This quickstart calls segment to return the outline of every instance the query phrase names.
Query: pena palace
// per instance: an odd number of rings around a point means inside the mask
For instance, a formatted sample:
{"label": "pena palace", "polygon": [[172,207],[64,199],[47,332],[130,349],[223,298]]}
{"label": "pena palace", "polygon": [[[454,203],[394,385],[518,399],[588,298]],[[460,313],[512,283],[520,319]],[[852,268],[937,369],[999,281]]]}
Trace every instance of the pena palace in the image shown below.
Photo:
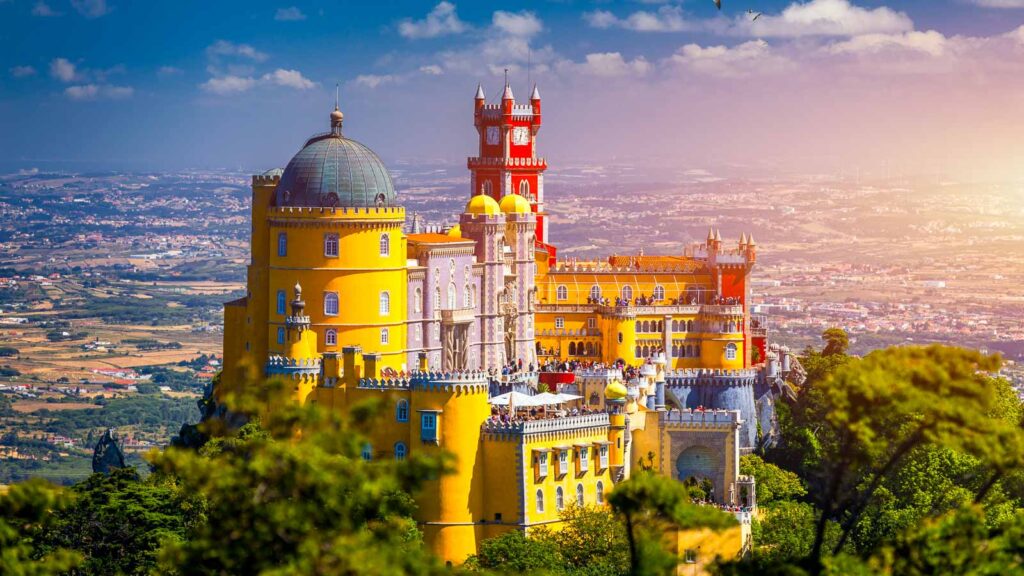
{"label": "pena palace", "polygon": [[768,342],[767,320],[750,315],[750,279],[759,251],[753,237],[744,233],[731,243],[712,229],[704,241],[661,255],[613,255],[601,260],[560,259],[545,207],[559,199],[545,197],[546,160],[537,154],[543,107],[536,85],[526,102],[517,101],[507,81],[499,98],[490,103],[479,86],[471,105],[478,155],[468,158],[469,186],[465,208],[446,226],[424,233],[411,226],[387,168],[375,153],[343,131],[344,115],[336,103],[327,132],[310,137],[285,167],[252,177],[252,235],[245,296],[225,304],[223,387],[259,386],[271,378],[292,383],[295,399],[344,412],[366,398],[384,399],[387,407],[362,450],[364,459],[404,459],[416,452],[446,451],[456,457],[455,472],[427,482],[418,497],[417,520],[428,546],[444,561],[460,564],[485,540],[513,530],[557,529],[568,506],[605,506],[607,495],[638,466],[706,487],[707,503],[735,513],[739,523],[727,532],[683,531],[668,537],[680,553],[701,568],[716,557],[743,554],[750,548],[750,518],[757,513],[753,478],[739,474],[739,456],[776,439],[775,404],[803,372],[790,350]]}

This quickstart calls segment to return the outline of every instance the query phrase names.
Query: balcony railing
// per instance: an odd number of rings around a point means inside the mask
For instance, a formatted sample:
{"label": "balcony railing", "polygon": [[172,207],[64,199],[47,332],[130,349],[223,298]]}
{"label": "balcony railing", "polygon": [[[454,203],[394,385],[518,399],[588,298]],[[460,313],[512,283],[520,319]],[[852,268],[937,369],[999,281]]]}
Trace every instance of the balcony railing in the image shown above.
{"label": "balcony railing", "polygon": [[464,323],[474,321],[476,312],[474,308],[459,308],[457,309],[444,309],[440,310],[440,315],[442,323],[450,324],[451,323]]}

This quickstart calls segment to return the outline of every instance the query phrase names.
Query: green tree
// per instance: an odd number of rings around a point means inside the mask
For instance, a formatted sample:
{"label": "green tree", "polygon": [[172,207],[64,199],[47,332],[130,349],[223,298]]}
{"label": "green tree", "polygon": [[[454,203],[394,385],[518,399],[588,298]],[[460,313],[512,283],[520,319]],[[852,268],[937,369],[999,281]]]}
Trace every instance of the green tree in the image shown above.
{"label": "green tree", "polygon": [[64,509],[72,503],[73,498],[68,492],[40,479],[35,479],[13,485],[6,494],[0,495],[0,574],[12,576],[41,576],[62,574],[74,568],[82,562],[82,556],[76,552],[62,548],[43,550],[38,541],[40,535],[48,530],[54,518],[54,512]]}
{"label": "green tree", "polygon": [[688,489],[680,482],[645,471],[640,471],[624,482],[616,486],[607,499],[614,511],[621,516],[625,524],[630,560],[630,574],[635,576],[670,573],[676,569],[679,559],[662,547],[662,539],[665,532],[674,529],[683,530],[705,528],[720,530],[736,525],[737,521],[734,517],[715,508],[692,504]]}
{"label": "green tree", "polygon": [[490,571],[500,574],[565,574],[564,561],[556,542],[551,537],[528,537],[520,530],[513,530],[500,536],[486,540],[480,544],[478,553],[467,561],[466,568],[475,571]]}
{"label": "green tree", "polygon": [[845,330],[838,328],[830,328],[823,331],[822,338],[826,343],[822,351],[822,356],[841,356],[845,355],[849,347],[849,337]]}
{"label": "green tree", "polygon": [[805,496],[807,492],[798,475],[771,463],[766,462],[757,455],[751,454],[740,457],[740,474],[753,476],[756,481],[756,497],[758,506],[769,506],[777,502],[789,501]]}
{"label": "green tree", "polygon": [[559,515],[565,523],[558,531],[544,532],[540,536],[554,542],[562,557],[566,573],[581,576],[614,576],[624,574],[629,562],[629,547],[624,523],[606,508],[593,506],[581,507],[572,504]]}

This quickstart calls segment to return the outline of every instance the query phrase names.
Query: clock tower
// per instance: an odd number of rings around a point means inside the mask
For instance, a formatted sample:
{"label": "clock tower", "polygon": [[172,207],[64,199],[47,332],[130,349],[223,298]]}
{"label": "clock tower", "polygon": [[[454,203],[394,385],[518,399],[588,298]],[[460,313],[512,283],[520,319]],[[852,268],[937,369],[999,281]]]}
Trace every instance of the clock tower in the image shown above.
{"label": "clock tower", "polygon": [[468,158],[468,168],[471,173],[471,195],[487,194],[496,200],[514,192],[528,199],[536,216],[536,238],[543,243],[547,243],[548,224],[544,210],[543,173],[547,166],[545,160],[536,156],[536,137],[541,125],[541,101],[538,89],[535,85],[528,105],[516,104],[512,89],[506,80],[500,104],[486,104],[483,87],[479,85],[475,97],[474,124],[478,132],[479,150],[478,156]]}

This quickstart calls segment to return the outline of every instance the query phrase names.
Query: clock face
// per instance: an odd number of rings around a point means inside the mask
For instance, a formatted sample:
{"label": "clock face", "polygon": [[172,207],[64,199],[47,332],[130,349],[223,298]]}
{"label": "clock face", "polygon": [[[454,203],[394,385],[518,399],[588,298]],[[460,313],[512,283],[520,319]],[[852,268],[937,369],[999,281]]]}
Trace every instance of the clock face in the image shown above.
{"label": "clock face", "polygon": [[488,126],[486,132],[486,143],[489,145],[497,145],[499,141],[499,128],[496,126]]}
{"label": "clock face", "polygon": [[530,136],[529,133],[529,128],[525,127],[516,127],[513,131],[513,143],[517,145],[525,145],[529,143]]}

